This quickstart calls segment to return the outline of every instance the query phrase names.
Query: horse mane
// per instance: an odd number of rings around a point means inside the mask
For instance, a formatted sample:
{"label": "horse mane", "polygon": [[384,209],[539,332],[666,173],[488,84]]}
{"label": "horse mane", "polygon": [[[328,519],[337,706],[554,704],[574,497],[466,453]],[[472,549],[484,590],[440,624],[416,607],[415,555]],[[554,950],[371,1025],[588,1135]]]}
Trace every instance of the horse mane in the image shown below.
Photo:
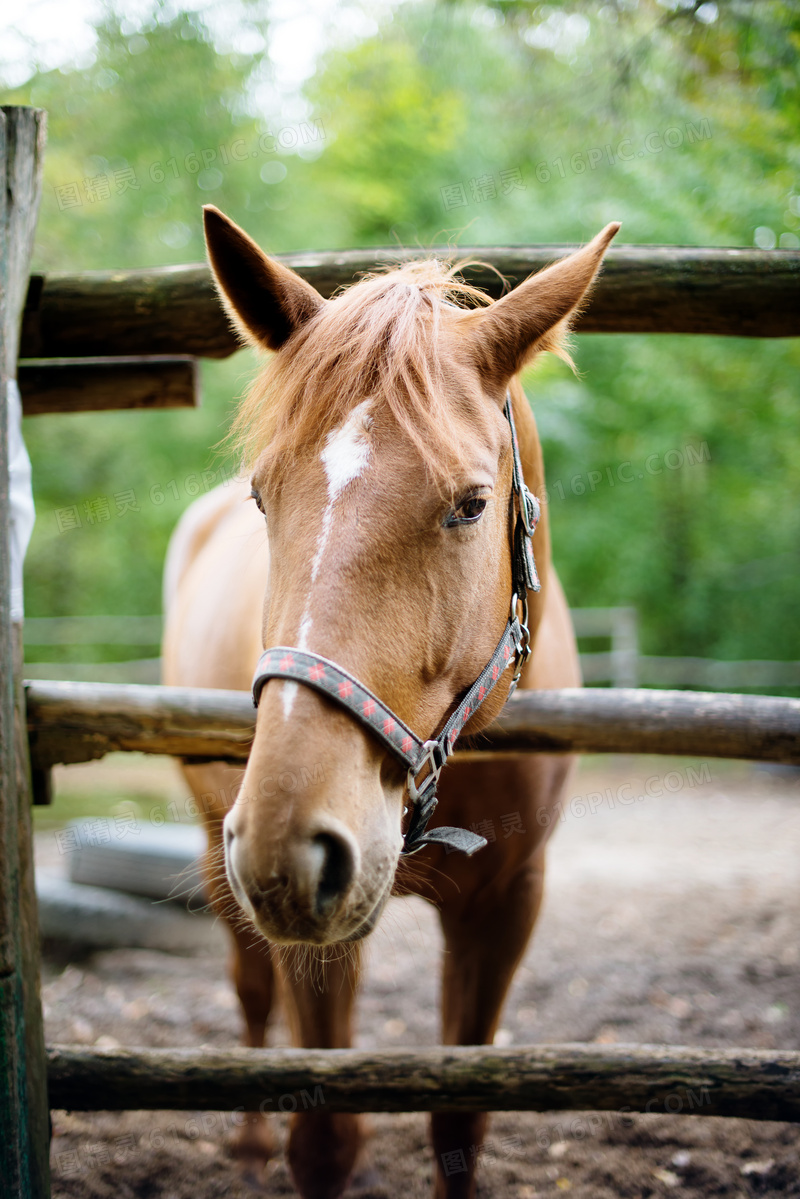
{"label": "horse mane", "polygon": [[[463,430],[459,430],[452,403],[448,403],[438,338],[443,305],[465,309],[494,303],[488,294],[464,281],[460,274],[473,260],[451,264],[428,258],[369,274],[337,295],[290,337],[279,353],[271,356],[242,400],[230,434],[248,470],[269,446],[268,469],[272,484],[278,486],[298,455],[313,453],[361,401],[372,395],[388,405],[399,427],[417,449],[433,479],[450,490],[457,476]],[[569,359],[563,346],[562,329],[538,345]]]}

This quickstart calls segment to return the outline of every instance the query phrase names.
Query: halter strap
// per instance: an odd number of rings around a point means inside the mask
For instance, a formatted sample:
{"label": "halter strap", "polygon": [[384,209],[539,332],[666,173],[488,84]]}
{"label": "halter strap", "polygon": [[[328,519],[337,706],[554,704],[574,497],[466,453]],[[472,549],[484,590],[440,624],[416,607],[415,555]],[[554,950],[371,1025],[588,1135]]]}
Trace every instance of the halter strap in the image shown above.
{"label": "halter strap", "polygon": [[[531,542],[540,513],[539,504],[524,482],[518,442],[509,393],[503,410],[510,424],[513,460],[512,497],[513,542],[512,573],[514,588],[508,622],[491,659],[447,720],[438,736],[423,742],[376,694],[336,663],[316,653],[285,646],[273,646],[264,651],[258,661],[252,684],[253,704],[257,708],[264,685],[271,677],[301,683],[318,691],[348,711],[407,769],[407,782],[412,811],[401,852],[406,856],[429,844],[441,844],[450,849],[458,849],[469,856],[487,844],[486,839],[466,829],[441,826],[427,830],[427,824],[438,802],[436,793],[439,777],[461,731],[513,661],[516,669],[508,695],[512,694],[531,651],[527,623],[527,590],[540,591]],[[519,512],[513,511],[515,495]]]}

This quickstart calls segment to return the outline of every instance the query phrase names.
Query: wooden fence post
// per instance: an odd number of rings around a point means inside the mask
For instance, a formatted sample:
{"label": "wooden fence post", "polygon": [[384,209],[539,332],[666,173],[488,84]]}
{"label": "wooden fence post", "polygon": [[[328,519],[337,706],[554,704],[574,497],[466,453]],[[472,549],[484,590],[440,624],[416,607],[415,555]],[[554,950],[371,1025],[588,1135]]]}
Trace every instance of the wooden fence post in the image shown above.
{"label": "wooden fence post", "polygon": [[49,1194],[49,1120],[40,990],[38,927],[33,872],[29,775],[25,733],[24,696],[21,681],[21,626],[12,609],[11,522],[9,475],[9,416],[11,384],[15,385],[21,316],[25,298],[41,185],[41,165],[46,125],[44,112],[32,108],[4,107],[0,111],[0,1172],[5,1194],[16,1199],[46,1199]]}

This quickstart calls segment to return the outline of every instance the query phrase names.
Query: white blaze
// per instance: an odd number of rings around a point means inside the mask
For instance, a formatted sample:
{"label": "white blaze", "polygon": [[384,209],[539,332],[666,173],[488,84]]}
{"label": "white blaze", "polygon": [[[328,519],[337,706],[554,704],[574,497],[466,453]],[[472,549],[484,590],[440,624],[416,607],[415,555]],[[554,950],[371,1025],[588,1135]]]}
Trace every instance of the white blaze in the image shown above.
{"label": "white blaze", "polygon": [[370,444],[366,434],[369,426],[365,419],[372,401],[368,398],[356,407],[342,426],[330,433],[321,456],[328,480],[329,505],[333,504],[347,484],[361,476],[369,460]]}
{"label": "white blaze", "polygon": [[[371,422],[367,417],[372,401],[367,399],[354,408],[345,422],[328,435],[321,457],[327,478],[328,501],[322,519],[322,525],[311,567],[311,585],[316,580],[333,524],[334,506],[344,489],[363,474],[367,467],[370,455],[370,442],[367,435]],[[312,624],[310,615],[311,589],[309,591],[300,625],[297,646],[299,650],[308,650],[308,637]],[[299,684],[289,682],[283,684],[282,701],[284,716],[289,719]]]}

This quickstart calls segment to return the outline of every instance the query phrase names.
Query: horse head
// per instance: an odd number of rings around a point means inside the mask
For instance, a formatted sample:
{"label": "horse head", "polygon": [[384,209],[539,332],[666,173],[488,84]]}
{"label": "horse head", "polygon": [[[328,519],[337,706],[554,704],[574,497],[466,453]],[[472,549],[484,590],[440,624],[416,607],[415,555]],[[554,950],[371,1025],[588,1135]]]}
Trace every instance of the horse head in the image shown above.
{"label": "horse head", "polygon": [[[514,449],[505,400],[515,374],[538,351],[558,349],[567,324],[587,293],[618,224],[609,225],[585,247],[542,271],[493,304],[436,261],[415,263],[365,279],[331,300],[261,250],[246,234],[214,208],[204,210],[209,258],[224,306],[244,339],[272,354],[241,408],[238,423],[251,462],[253,499],[266,518],[271,569],[263,614],[263,645],[288,647],[338,665],[424,741],[440,728],[490,660],[509,621],[513,587]],[[323,945],[358,940],[372,929],[390,893],[403,843],[404,805],[408,805],[407,770],[381,739],[329,696],[290,678],[269,677],[261,690],[253,746],[237,800],[225,820],[226,869],[235,897],[258,929],[273,942]],[[467,722],[466,733],[477,733],[497,715],[509,692],[510,670]],[[284,776],[304,780],[290,791],[269,783]]]}

